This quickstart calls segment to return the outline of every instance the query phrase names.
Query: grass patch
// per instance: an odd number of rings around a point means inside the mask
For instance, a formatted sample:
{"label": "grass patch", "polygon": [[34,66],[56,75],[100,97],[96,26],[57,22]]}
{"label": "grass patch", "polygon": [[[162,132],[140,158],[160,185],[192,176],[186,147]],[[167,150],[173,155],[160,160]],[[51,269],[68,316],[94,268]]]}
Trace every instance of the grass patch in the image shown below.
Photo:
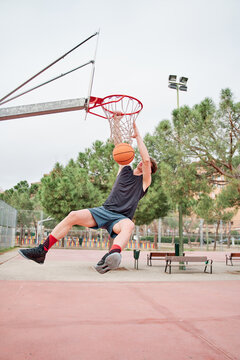
{"label": "grass patch", "polygon": [[13,250],[17,247],[10,247],[8,248],[0,248],[0,255]]}

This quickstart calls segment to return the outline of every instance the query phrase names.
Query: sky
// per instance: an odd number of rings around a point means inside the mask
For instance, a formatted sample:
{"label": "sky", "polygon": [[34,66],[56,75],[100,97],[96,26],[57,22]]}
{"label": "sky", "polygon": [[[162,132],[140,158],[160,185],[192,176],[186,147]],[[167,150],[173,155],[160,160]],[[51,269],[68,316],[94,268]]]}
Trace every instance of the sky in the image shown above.
{"label": "sky", "polygon": [[[142,136],[152,133],[161,120],[170,119],[173,110],[177,105],[176,91],[168,88],[168,76],[171,74],[188,77],[188,92],[180,92],[180,106],[187,105],[191,107],[209,96],[218,105],[221,88],[231,88],[236,102],[240,100],[240,49],[239,45],[240,31],[239,17],[240,11],[240,0],[234,0],[100,0],[92,0],[88,2],[84,0],[0,0],[0,22],[1,44],[0,71],[0,99],[5,95],[81,42],[100,29],[96,58],[92,96],[103,97],[112,94],[126,94],[139,99],[143,104],[143,108],[137,120],[137,125]],[[40,181],[43,176],[51,171],[57,162],[66,165],[70,159],[77,159],[78,153],[91,146],[95,140],[106,141],[110,134],[109,126],[107,120],[89,114],[85,121],[85,110],[4,121],[0,121],[0,190],[4,191],[13,187],[20,181],[27,180],[29,184]],[[87,66],[76,72],[1,106],[1,108],[52,101],[87,97],[91,73],[91,66]],[[20,90],[23,91],[94,59],[97,37],[94,37]]]}

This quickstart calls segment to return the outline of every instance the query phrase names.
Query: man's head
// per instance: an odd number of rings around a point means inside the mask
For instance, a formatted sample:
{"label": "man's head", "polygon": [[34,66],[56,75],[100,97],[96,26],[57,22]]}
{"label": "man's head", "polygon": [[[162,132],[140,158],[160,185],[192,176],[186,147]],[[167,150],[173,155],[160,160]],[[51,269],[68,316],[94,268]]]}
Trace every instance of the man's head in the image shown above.
{"label": "man's head", "polygon": [[[151,173],[154,174],[157,170],[157,165],[156,161],[152,158],[150,156],[151,166]],[[142,162],[141,160],[137,166],[137,168],[141,173],[142,171]]]}
{"label": "man's head", "polygon": [[156,161],[152,158],[150,156],[151,166],[152,174],[154,174],[157,170],[158,166],[157,168],[157,164]]}

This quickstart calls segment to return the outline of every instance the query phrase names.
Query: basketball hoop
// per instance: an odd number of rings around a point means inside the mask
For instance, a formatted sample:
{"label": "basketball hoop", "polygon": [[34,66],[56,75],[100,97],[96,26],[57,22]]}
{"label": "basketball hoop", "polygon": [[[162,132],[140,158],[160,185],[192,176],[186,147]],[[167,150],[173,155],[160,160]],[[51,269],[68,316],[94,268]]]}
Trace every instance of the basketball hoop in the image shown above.
{"label": "basketball hoop", "polygon": [[[115,145],[121,143],[126,142],[132,144],[133,124],[143,107],[142,103],[137,99],[133,97],[125,95],[110,95],[104,98],[90,97],[88,108],[87,112],[100,117],[108,119],[110,126],[110,138],[114,143]],[[104,115],[101,115],[95,112],[95,111],[99,106],[103,111]]]}

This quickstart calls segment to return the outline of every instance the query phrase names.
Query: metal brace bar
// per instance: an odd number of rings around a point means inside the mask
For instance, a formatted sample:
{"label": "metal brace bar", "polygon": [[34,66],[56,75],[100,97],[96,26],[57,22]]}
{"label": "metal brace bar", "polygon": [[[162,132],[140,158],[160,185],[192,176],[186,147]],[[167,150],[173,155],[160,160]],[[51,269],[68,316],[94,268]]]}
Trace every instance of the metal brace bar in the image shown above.
{"label": "metal brace bar", "polygon": [[28,105],[16,106],[17,107],[0,108],[0,121],[21,118],[42,115],[63,112],[81,110],[86,109],[86,104],[87,100],[84,98],[76,98],[78,99],[73,99],[57,101],[52,102],[40,103]]}

